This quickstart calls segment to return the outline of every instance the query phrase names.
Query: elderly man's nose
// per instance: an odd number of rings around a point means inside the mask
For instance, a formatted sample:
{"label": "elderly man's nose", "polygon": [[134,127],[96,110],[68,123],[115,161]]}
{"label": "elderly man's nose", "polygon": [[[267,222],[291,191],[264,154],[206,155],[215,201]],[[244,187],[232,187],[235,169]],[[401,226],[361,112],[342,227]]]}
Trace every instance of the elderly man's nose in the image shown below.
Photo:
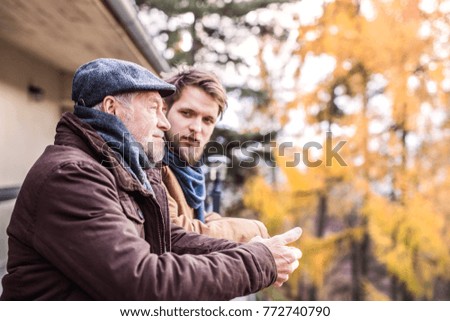
{"label": "elderly man's nose", "polygon": [[159,114],[158,121],[158,128],[159,128],[164,131],[166,131],[170,130],[171,126],[171,125],[168,120],[164,112],[162,112]]}

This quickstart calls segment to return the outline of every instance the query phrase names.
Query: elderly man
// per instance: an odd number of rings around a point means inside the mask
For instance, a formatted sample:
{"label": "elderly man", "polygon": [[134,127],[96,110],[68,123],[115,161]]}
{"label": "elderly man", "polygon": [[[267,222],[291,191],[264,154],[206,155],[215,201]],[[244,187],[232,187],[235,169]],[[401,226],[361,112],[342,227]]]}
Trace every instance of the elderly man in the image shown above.
{"label": "elderly man", "polygon": [[256,239],[244,245],[187,232],[169,222],[167,200],[158,165],[164,154],[164,132],[170,129],[161,98],[174,92],[174,86],[160,80],[144,68],[133,63],[111,59],[97,59],[80,67],[73,77],[72,98],[76,103],[74,113],[65,113],[57,125],[54,145],[48,146],[27,175],[17,200],[8,229],[9,247],[7,267],[8,273],[3,279],[2,300],[80,300],[84,299],[117,300],[223,300],[257,291],[272,284],[281,285],[297,267],[301,251],[285,245],[300,237],[301,230],[297,228],[269,239]]}
{"label": "elderly man", "polygon": [[172,222],[181,226],[189,231],[193,231],[213,237],[229,239],[238,242],[246,242],[256,236],[265,238],[269,236],[266,227],[260,221],[230,217],[223,217],[216,213],[205,213],[204,204],[206,194],[205,179],[201,166],[201,160],[205,145],[210,139],[218,119],[226,109],[227,103],[226,93],[221,83],[214,74],[194,68],[185,68],[165,80],[176,87],[176,93],[165,98],[168,109],[167,117],[172,127],[166,133],[168,148],[164,162],[167,166],[163,166],[163,181],[168,191],[169,206]]}

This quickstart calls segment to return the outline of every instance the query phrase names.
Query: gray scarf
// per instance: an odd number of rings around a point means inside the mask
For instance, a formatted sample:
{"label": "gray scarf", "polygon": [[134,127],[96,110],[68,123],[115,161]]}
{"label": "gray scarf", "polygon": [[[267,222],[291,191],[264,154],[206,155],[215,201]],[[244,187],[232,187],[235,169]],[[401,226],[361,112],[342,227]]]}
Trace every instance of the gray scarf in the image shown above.
{"label": "gray scarf", "polygon": [[149,169],[152,165],[142,147],[134,138],[122,122],[116,116],[83,106],[75,105],[74,114],[83,122],[88,124],[104,139],[106,143],[115,153],[119,160],[129,173],[143,185],[149,192],[154,193],[146,174],[143,169]]}

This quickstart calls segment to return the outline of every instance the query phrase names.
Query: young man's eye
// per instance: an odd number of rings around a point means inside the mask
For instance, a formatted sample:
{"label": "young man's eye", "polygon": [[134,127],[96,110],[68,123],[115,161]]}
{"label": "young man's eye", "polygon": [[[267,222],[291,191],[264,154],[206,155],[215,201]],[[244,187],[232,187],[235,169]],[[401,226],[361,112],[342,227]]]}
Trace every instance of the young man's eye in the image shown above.
{"label": "young man's eye", "polygon": [[215,120],[212,118],[205,118],[204,121],[206,124],[210,125],[215,123]]}

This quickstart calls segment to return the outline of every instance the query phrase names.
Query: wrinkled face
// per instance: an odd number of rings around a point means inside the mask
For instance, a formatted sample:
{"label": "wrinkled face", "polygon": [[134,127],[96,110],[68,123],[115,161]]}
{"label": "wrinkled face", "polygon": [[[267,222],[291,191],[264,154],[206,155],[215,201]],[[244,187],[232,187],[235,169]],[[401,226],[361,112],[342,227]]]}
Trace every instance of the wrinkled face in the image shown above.
{"label": "wrinkled face", "polygon": [[131,106],[123,106],[121,103],[116,101],[119,105],[116,109],[116,114],[121,120],[138,143],[142,145],[150,161],[155,162],[161,161],[164,155],[164,132],[170,129],[170,125],[165,115],[166,109],[159,92],[143,92],[138,94],[131,100]]}
{"label": "wrinkled face", "polygon": [[180,156],[182,160],[187,161],[191,166],[200,160],[205,146],[212,134],[216,123],[219,111],[219,105],[212,97],[200,88],[193,86],[189,86],[184,88],[178,100],[172,106],[168,112],[167,117],[171,125],[171,129],[166,134],[169,145]]}

